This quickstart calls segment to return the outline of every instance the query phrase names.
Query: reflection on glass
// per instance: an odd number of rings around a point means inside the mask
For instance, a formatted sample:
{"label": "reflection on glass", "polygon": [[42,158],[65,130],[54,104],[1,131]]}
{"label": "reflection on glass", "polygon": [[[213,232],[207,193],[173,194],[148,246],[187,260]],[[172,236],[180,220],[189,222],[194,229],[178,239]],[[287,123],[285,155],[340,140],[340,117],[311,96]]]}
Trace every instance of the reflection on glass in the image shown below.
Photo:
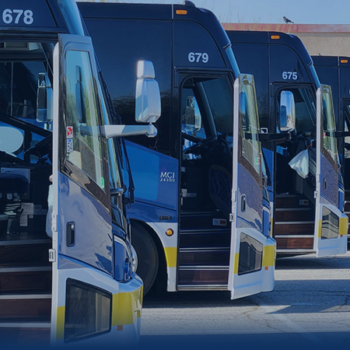
{"label": "reflection on glass", "polygon": [[326,207],[323,207],[322,214],[322,222],[321,239],[329,239],[336,238],[338,237],[339,229],[339,217],[334,213]]}
{"label": "reflection on glass", "polygon": [[240,245],[239,264],[238,275],[241,275],[261,270],[262,266],[263,250],[263,244],[253,238],[245,233],[241,233],[240,240]]}
{"label": "reflection on glass", "polygon": [[72,50],[67,52],[66,83],[66,93],[67,101],[66,105],[67,135],[66,145],[67,159],[82,170],[103,189],[105,188],[105,182],[103,168],[103,154],[102,150],[105,142],[100,136],[99,127],[99,119],[94,84],[89,55],[87,52],[73,51]]}
{"label": "reflection on glass", "polygon": [[256,172],[260,175],[261,173],[261,145],[259,141],[259,132],[260,130],[256,96],[254,81],[252,76],[244,76],[242,80],[242,84],[240,96],[240,131],[242,138],[242,155],[253,167]]}
{"label": "reflection on glass", "polygon": [[335,135],[336,127],[334,111],[333,105],[333,101],[331,89],[328,87],[323,89],[323,145],[324,149],[328,152],[332,159],[334,164],[338,164],[338,158],[337,141]]}

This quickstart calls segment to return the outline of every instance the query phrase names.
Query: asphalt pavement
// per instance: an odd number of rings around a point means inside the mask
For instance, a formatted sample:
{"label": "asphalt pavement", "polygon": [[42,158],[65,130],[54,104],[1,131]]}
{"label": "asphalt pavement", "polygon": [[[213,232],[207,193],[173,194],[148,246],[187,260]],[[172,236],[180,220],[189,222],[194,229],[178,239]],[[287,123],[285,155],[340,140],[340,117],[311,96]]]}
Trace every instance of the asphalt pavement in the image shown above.
{"label": "asphalt pavement", "polygon": [[326,349],[331,348],[350,349],[350,251],[345,255],[328,258],[317,258],[313,255],[277,259],[275,275],[276,283],[274,291],[232,301],[228,292],[189,292],[167,293],[161,297],[153,295],[145,297],[142,319],[140,347],[151,348],[181,349],[198,347],[205,348],[225,347],[234,348],[253,348],[300,349]]}

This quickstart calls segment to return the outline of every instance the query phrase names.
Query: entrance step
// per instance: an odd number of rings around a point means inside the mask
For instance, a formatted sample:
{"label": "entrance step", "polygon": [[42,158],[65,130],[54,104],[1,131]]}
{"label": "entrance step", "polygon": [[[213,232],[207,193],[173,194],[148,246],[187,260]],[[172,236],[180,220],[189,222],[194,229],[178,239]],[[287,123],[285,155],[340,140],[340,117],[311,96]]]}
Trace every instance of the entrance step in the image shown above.
{"label": "entrance step", "polygon": [[196,288],[204,288],[208,290],[211,289],[210,286],[216,286],[218,285],[223,286],[228,284],[228,280],[229,266],[180,266],[179,271],[178,282],[179,288],[186,286],[196,286]]}
{"label": "entrance step", "polygon": [[291,195],[276,195],[276,202],[275,204],[276,208],[290,208],[309,207],[311,203],[310,202],[307,198],[303,196]]}
{"label": "entrance step", "polygon": [[51,294],[30,294],[22,295],[13,294],[11,295],[0,295],[0,323],[13,322],[50,322],[51,314]]}
{"label": "entrance step", "polygon": [[275,223],[275,228],[274,235],[275,237],[283,235],[312,235],[313,237],[314,231],[314,221],[281,221]]}
{"label": "entrance step", "polygon": [[205,229],[209,229],[222,228],[230,229],[231,225],[230,221],[224,218],[223,214],[210,212],[181,212],[180,223],[181,230]]}
{"label": "entrance step", "polygon": [[314,211],[309,208],[276,208],[275,213],[275,220],[276,222],[289,221],[310,221],[314,219]]}
{"label": "entrance step", "polygon": [[313,250],[314,238],[313,234],[312,236],[286,236],[288,237],[277,236],[275,237],[277,246],[277,254],[281,252],[280,250],[286,249],[291,250]]}
{"label": "entrance step", "polygon": [[33,345],[42,345],[49,346],[50,342],[50,323],[46,322],[32,322],[28,323],[14,322],[0,322],[0,337],[2,344],[20,345],[24,346]]}
{"label": "entrance step", "polygon": [[52,245],[51,240],[41,240],[21,241],[22,242],[15,241],[4,241],[0,242],[0,268],[4,267],[8,267],[33,266],[51,266],[49,259],[48,252]]}
{"label": "entrance step", "polygon": [[179,265],[180,267],[193,265],[198,266],[206,266],[210,265],[217,266],[228,266],[230,257],[230,249],[227,247],[218,247],[216,248],[199,248],[195,249],[191,248],[181,248],[179,251]]}
{"label": "entrance step", "polygon": [[2,294],[15,293],[19,294],[28,293],[34,294],[38,293],[42,293],[51,294],[52,275],[51,266],[37,267],[5,268],[0,268],[0,293]]}
{"label": "entrance step", "polygon": [[231,230],[224,228],[214,228],[216,229],[198,230],[194,229],[190,230],[180,230],[180,248],[215,248],[222,247],[226,248],[230,247],[231,237]]}

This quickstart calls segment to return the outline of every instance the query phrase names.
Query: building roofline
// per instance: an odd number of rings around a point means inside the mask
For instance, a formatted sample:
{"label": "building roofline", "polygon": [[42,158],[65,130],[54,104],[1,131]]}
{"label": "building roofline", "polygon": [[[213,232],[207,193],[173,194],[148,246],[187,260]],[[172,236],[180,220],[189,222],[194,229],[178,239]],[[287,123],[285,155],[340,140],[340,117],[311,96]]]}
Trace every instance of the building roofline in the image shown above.
{"label": "building roofline", "polygon": [[234,30],[247,31],[245,30],[254,31],[269,31],[289,33],[350,33],[350,25],[346,24],[277,24],[255,23],[222,23],[223,28],[226,30]]}

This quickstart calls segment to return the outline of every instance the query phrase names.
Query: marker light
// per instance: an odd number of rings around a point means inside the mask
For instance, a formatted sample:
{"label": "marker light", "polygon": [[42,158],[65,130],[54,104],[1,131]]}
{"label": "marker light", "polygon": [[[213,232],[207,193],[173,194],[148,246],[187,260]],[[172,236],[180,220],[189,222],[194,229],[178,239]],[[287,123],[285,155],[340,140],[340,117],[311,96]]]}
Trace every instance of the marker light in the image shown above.
{"label": "marker light", "polygon": [[346,59],[341,59],[341,63],[345,63],[343,64],[348,63],[348,60]]}
{"label": "marker light", "polygon": [[170,237],[171,236],[175,233],[174,232],[172,229],[167,229],[166,234],[166,235]]}
{"label": "marker light", "polygon": [[280,39],[280,36],[278,35],[271,35],[271,39],[276,40]]}
{"label": "marker light", "polygon": [[187,10],[176,10],[176,14],[179,15],[187,15]]}

